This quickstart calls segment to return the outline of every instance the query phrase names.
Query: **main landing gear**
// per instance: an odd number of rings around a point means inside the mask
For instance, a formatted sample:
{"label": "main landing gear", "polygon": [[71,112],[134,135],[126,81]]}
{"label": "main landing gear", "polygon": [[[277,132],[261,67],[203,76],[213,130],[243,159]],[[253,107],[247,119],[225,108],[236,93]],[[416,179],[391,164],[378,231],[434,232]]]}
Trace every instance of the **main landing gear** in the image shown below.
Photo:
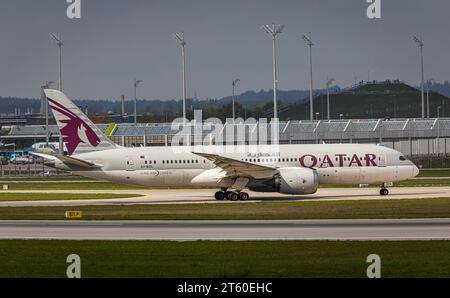
{"label": "main landing gear", "polygon": [[245,192],[235,191],[237,192],[227,191],[226,189],[222,189],[221,191],[216,192],[214,196],[216,200],[224,200],[226,199],[232,201],[239,201],[237,200],[245,201],[249,199],[249,194]]}
{"label": "main landing gear", "polygon": [[383,183],[379,192],[381,194],[379,195],[385,196],[389,194],[389,190],[386,187],[385,183]]}

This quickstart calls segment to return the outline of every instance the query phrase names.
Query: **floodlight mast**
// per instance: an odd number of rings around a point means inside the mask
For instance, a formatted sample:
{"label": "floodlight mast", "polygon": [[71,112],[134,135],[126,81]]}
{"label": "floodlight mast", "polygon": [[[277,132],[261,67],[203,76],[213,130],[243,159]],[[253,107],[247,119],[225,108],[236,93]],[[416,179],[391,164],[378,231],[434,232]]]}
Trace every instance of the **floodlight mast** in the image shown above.
{"label": "floodlight mast", "polygon": [[233,123],[235,119],[235,88],[238,82],[240,82],[240,80],[238,77],[237,79],[233,79],[232,82],[232,111]]}
{"label": "floodlight mast", "polygon": [[[53,40],[59,48],[59,77],[58,81],[59,85],[59,89],[62,93],[63,90],[62,77],[62,48],[63,44],[61,36],[61,34],[55,35],[57,34],[51,33],[49,35],[51,40]],[[63,156],[64,150],[64,145],[62,135],[60,132],[59,137],[59,154]]]}
{"label": "floodlight mast", "polygon": [[327,79],[326,85],[327,91],[327,120],[330,120],[330,100],[329,102],[330,97],[329,88],[331,85],[335,80],[334,78],[329,78],[331,79]]}
{"label": "floodlight mast", "polygon": [[424,44],[420,35],[416,35],[412,37],[414,38],[413,39],[418,45],[420,54],[421,74],[421,104],[422,102],[421,117],[424,118],[425,118],[425,114],[424,85],[424,71],[423,54],[423,50]]}
{"label": "floodlight mast", "polygon": [[276,53],[276,36],[282,32],[284,28],[284,25],[270,24],[272,25],[265,25],[262,27],[266,32],[272,36],[273,56],[273,90],[274,112],[274,119],[276,120],[278,119],[277,112],[277,82],[278,84],[277,75]]}
{"label": "floodlight mast", "polygon": [[311,32],[310,33],[309,31],[308,36],[304,35],[302,35],[302,39],[306,42],[309,47],[310,68],[310,119],[312,122],[313,118],[313,114],[314,110],[313,103],[313,75],[312,56],[312,47],[314,44],[312,43]]}
{"label": "floodlight mast", "polygon": [[427,105],[426,103],[427,108],[426,115],[427,113],[427,118],[430,118],[430,107],[429,103],[430,95],[430,89],[432,84],[432,80],[433,82],[434,80],[433,78],[429,78],[427,81],[427,99],[426,97]]}
{"label": "floodlight mast", "polygon": [[134,124],[136,127],[137,123],[137,87],[140,86],[138,85],[144,81],[140,80],[134,79]]}
{"label": "floodlight mast", "polygon": [[52,81],[47,81],[41,86],[43,99],[45,100],[45,117],[46,121],[45,121],[46,139],[46,145],[48,148],[49,138],[49,120],[48,115],[49,117],[48,108],[48,101],[45,95],[44,90],[45,89],[49,89],[51,84],[55,83]]}
{"label": "floodlight mast", "polygon": [[183,108],[183,123],[185,123],[186,117],[186,69],[185,62],[186,64],[185,57],[185,48],[187,44],[184,39],[184,32],[180,32],[175,34],[175,38],[179,45],[181,46],[182,50],[182,88]]}
{"label": "floodlight mast", "polygon": [[59,90],[62,91],[62,48],[63,44],[60,33],[58,36],[56,34],[52,33],[49,34],[50,37],[56,44],[59,48],[59,83]]}

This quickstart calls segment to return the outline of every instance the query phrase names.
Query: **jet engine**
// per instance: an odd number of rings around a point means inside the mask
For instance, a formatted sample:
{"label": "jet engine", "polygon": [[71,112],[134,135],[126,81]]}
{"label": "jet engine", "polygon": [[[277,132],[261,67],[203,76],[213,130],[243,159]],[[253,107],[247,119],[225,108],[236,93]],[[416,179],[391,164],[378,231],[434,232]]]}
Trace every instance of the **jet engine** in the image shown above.
{"label": "jet engine", "polygon": [[316,171],[308,168],[293,168],[282,168],[278,169],[279,172],[271,179],[264,181],[254,181],[247,186],[252,190],[267,192],[274,191],[285,194],[311,194],[317,192],[319,181],[318,175]]}

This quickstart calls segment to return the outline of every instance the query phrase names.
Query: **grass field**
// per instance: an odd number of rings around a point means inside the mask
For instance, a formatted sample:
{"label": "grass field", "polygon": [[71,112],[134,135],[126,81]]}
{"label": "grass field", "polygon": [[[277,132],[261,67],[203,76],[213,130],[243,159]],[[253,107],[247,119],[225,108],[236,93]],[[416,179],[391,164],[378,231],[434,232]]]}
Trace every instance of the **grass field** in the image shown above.
{"label": "grass field", "polygon": [[422,169],[419,174],[418,177],[450,177],[450,169]]}
{"label": "grass field", "polygon": [[[112,205],[78,206],[70,208],[83,211],[83,219],[92,220],[209,220],[219,219],[234,220],[240,219],[244,220],[269,219],[331,219],[396,218],[448,218],[450,214],[450,198],[436,198],[432,199],[373,200],[343,201],[272,202],[256,203],[185,204],[141,205]],[[59,220],[64,219],[64,213],[68,207],[0,207],[0,218],[6,220],[38,220]]]}
{"label": "grass field", "polygon": [[129,185],[117,184],[109,182],[79,182],[75,183],[69,182],[64,182],[56,181],[58,182],[34,183],[10,183],[9,186],[10,190],[76,190],[80,189],[87,190],[116,190],[139,189],[144,189],[146,188],[141,186]]}
{"label": "grass field", "polygon": [[0,176],[0,182],[9,181],[56,181],[54,182],[62,181],[66,181],[70,180],[71,181],[75,180],[80,181],[93,181],[94,179],[78,176],[50,176],[46,177],[36,176],[29,176],[25,177],[21,176],[7,176],[9,177]]}
{"label": "grass field", "polygon": [[138,197],[141,195],[133,194],[80,194],[58,193],[4,193],[0,192],[0,201],[28,201],[51,200],[83,200],[104,199],[127,198],[134,197]]}
{"label": "grass field", "polygon": [[153,241],[72,241],[20,240],[0,240],[0,277],[64,277],[67,268],[66,257],[70,254],[78,254],[81,259],[81,277],[235,277],[366,277],[367,266],[366,259],[369,254],[378,254],[381,259],[381,277],[450,277],[450,259],[448,255],[450,248],[450,241],[238,241],[205,241],[183,242]]}
{"label": "grass field", "polygon": [[[433,187],[450,186],[450,179],[444,178],[438,179],[440,178],[434,179],[428,179],[415,179],[400,181],[393,184],[396,187]],[[359,187],[359,184],[324,184],[319,186],[319,188],[350,188]],[[372,184],[368,187],[375,188],[379,188],[381,185]]]}

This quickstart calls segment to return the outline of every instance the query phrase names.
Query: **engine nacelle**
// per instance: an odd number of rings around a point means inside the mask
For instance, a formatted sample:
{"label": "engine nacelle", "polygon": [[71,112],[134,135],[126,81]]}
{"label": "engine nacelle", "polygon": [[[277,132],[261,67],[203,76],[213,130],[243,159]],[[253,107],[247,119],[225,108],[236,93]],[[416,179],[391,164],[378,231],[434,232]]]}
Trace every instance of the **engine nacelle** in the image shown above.
{"label": "engine nacelle", "polygon": [[319,184],[319,180],[317,172],[311,169],[307,168],[280,168],[278,173],[273,179],[274,186],[278,192],[285,194],[311,194],[316,192]]}

